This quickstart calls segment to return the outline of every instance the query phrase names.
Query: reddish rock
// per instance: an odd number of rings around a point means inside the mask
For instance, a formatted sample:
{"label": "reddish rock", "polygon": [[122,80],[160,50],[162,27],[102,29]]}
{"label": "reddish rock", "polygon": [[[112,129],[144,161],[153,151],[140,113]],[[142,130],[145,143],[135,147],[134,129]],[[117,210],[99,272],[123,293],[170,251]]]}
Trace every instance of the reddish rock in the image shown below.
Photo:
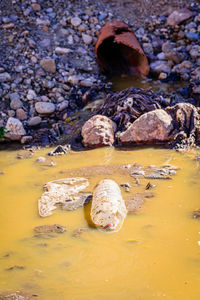
{"label": "reddish rock", "polygon": [[20,108],[16,110],[16,115],[19,120],[26,120],[27,118],[27,113],[21,108]]}
{"label": "reddish rock", "polygon": [[153,111],[145,113],[132,123],[130,127],[119,135],[119,140],[121,144],[128,144],[135,143],[150,144],[162,142],[167,141],[170,139],[169,135],[173,128],[171,116],[161,109],[158,109]]}
{"label": "reddish rock", "polygon": [[114,134],[116,130],[116,124],[108,118],[104,116],[100,115],[96,115],[91,118],[86,122],[82,128],[82,132],[81,132],[83,139],[83,144],[85,147],[94,148],[106,146],[112,146],[114,142]]}
{"label": "reddish rock", "polygon": [[104,26],[102,28],[95,46],[95,50],[97,61],[104,72],[117,73],[121,74],[122,73],[131,74],[138,73],[147,76],[149,72],[149,66],[148,61],[133,31],[124,23],[118,20],[114,20],[109,22]]}
{"label": "reddish rock", "polygon": [[179,9],[172,12],[169,16],[167,20],[167,25],[173,26],[178,25],[182,22],[187,20],[191,17],[193,16],[193,12],[189,10],[186,8],[181,8],[183,9]]}

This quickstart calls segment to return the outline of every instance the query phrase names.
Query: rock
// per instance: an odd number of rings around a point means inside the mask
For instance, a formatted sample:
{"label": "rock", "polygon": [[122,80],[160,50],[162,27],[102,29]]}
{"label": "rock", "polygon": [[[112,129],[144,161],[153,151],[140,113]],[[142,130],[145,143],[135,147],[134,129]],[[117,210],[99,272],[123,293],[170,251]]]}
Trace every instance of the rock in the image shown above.
{"label": "rock", "polygon": [[168,141],[170,137],[170,133],[173,128],[171,116],[161,109],[158,109],[153,111],[149,112],[146,113],[141,116],[135,121],[132,124],[126,131],[122,132],[119,136],[119,140],[121,144],[139,143],[148,144],[157,143],[161,142]]}
{"label": "rock", "polygon": [[34,116],[36,117],[31,117],[33,118],[29,119],[28,124],[30,126],[36,126],[40,124],[42,120],[41,117],[37,116]]}
{"label": "rock", "polygon": [[80,75],[72,75],[68,77],[68,82],[72,84],[73,85],[77,85],[82,79],[83,81],[83,77]]}
{"label": "rock", "polygon": [[54,233],[64,233],[66,231],[66,227],[58,224],[53,224],[55,225],[45,225],[37,226],[34,228],[34,232],[37,234],[41,234],[41,235],[45,234]]}
{"label": "rock", "polygon": [[112,146],[114,142],[114,134],[116,130],[116,124],[108,118],[104,116],[100,115],[96,115],[89,119],[84,125],[81,132],[83,139],[83,145],[86,147],[93,148],[107,146]]}
{"label": "rock", "polygon": [[196,210],[193,212],[193,213],[192,217],[196,219],[200,219],[200,209]]}
{"label": "rock", "polygon": [[11,102],[16,100],[20,100],[20,97],[18,93],[14,92],[15,93],[11,93],[9,96]]}
{"label": "rock", "polygon": [[4,73],[0,73],[0,82],[7,82],[11,81],[11,77],[9,73],[5,72]]}
{"label": "rock", "polygon": [[86,204],[89,203],[92,198],[92,194],[90,193],[81,193],[73,197],[73,201],[69,201],[65,202],[62,206],[62,210],[67,210],[69,211],[74,210],[80,207],[81,207]]}
{"label": "rock", "polygon": [[127,210],[129,214],[134,214],[138,212],[140,210],[144,203],[146,198],[149,198],[154,197],[154,194],[150,192],[144,192],[142,193],[138,193],[132,197],[132,198],[125,201],[125,203]]}
{"label": "rock", "polygon": [[162,71],[159,75],[158,79],[161,80],[163,80],[167,78],[167,74],[163,72]]}
{"label": "rock", "polygon": [[10,105],[11,109],[16,110],[22,107],[23,105],[23,104],[20,100],[16,98],[16,99],[11,100],[11,101]]}
{"label": "rock", "polygon": [[64,101],[62,102],[57,105],[57,109],[58,111],[62,111],[68,107],[69,106],[69,102],[68,101]]}
{"label": "rock", "polygon": [[36,99],[37,96],[34,90],[29,89],[28,91],[27,98],[28,100],[32,100]]}
{"label": "rock", "polygon": [[200,38],[199,34],[198,33],[188,32],[187,34],[186,32],[186,37],[191,41],[198,41]]}
{"label": "rock", "polygon": [[93,40],[91,36],[87,34],[83,33],[82,34],[82,38],[83,40],[86,45],[90,45],[91,44]]}
{"label": "rock", "polygon": [[6,130],[9,132],[5,134],[5,137],[10,139],[11,140],[16,140],[16,141],[20,140],[23,135],[26,135],[26,132],[24,128],[22,123],[18,119],[11,117],[10,117],[7,122],[6,126]]}
{"label": "rock", "polygon": [[92,78],[88,78],[80,81],[80,85],[86,87],[92,87],[92,86],[94,83],[94,79]]}
{"label": "rock", "polygon": [[77,202],[77,198],[75,197],[79,196],[79,192],[83,191],[87,186],[88,188],[89,183],[88,179],[79,177],[75,177],[77,178],[66,178],[57,180],[50,182],[47,183],[44,187],[45,191],[41,197],[38,202],[38,208],[40,216],[43,217],[49,216],[52,214],[52,210],[56,209],[57,208],[56,204],[60,204],[62,206],[61,207],[68,204],[70,205],[70,210],[75,209],[78,207]]}
{"label": "rock", "polygon": [[145,54],[149,54],[153,55],[154,54],[153,47],[151,43],[143,43],[143,49],[145,53]]}
{"label": "rock", "polygon": [[25,111],[21,108],[20,108],[16,110],[16,116],[19,120],[23,120],[22,121],[27,119],[27,115]]}
{"label": "rock", "polygon": [[18,291],[17,292],[13,292],[0,294],[0,299],[3,300],[29,300],[33,299],[34,296],[36,296],[36,294],[30,295],[26,293]]}
{"label": "rock", "polygon": [[77,27],[81,24],[81,19],[78,17],[73,17],[72,19],[71,17],[71,22],[72,26]]}
{"label": "rock", "polygon": [[31,6],[32,7],[34,11],[39,12],[41,10],[41,6],[39,4],[35,3],[31,4]]}
{"label": "rock", "polygon": [[46,160],[46,158],[44,157],[38,157],[36,160],[36,162],[41,163],[45,162]]}
{"label": "rock", "polygon": [[164,73],[169,74],[171,72],[171,68],[168,66],[166,61],[156,61],[154,62],[153,62],[150,64],[151,72],[157,75],[161,74],[159,73]]}
{"label": "rock", "polygon": [[70,145],[64,145],[66,146],[58,145],[57,147],[47,154],[50,156],[62,155],[67,153],[71,148]]}
{"label": "rock", "polygon": [[179,103],[171,107],[168,107],[164,110],[172,117],[173,121],[173,125],[174,127],[172,133],[171,131],[171,136],[172,136],[175,142],[175,146],[181,148],[185,148],[189,146],[193,146],[195,143],[195,138],[197,138],[197,133],[199,129],[199,114],[197,108],[193,105],[189,103]]}
{"label": "rock", "polygon": [[160,52],[157,56],[158,59],[161,60],[165,60],[165,53],[164,52]]}
{"label": "rock", "polygon": [[192,17],[193,16],[193,12],[189,10],[186,8],[181,8],[183,9],[179,9],[172,12],[167,19],[167,25],[173,26],[178,25],[184,21],[185,21]]}
{"label": "rock", "polygon": [[40,62],[41,67],[46,71],[51,73],[55,73],[56,71],[56,67],[55,60],[53,59],[42,59]]}
{"label": "rock", "polygon": [[47,115],[51,114],[55,111],[55,107],[56,108],[54,104],[49,102],[37,102],[35,105],[35,109],[37,112],[38,113],[43,115]]}
{"label": "rock", "polygon": [[55,49],[55,53],[59,55],[62,55],[67,54],[71,52],[71,50],[67,48],[56,47]]}
{"label": "rock", "polygon": [[21,144],[26,144],[30,143],[33,139],[33,137],[31,136],[23,136],[21,139]]}
{"label": "rock", "polygon": [[87,232],[88,230],[88,228],[84,227],[86,228],[83,227],[82,227],[75,229],[72,233],[72,237],[76,238],[80,238],[78,239],[82,238],[83,233]]}

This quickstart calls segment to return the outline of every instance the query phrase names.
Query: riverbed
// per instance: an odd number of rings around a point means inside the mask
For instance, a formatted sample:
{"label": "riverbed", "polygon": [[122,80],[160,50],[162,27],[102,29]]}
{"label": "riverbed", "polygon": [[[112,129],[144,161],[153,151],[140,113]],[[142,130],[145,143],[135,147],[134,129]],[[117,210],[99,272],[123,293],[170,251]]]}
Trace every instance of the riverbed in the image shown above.
{"label": "riverbed", "polygon": [[[199,180],[200,167],[194,153],[179,153],[175,151],[156,148],[146,148],[124,149],[104,148],[95,150],[78,152],[71,152],[63,156],[47,157],[49,149],[45,148],[35,152],[33,156],[21,159],[23,151],[0,151],[0,171],[1,203],[0,218],[1,222],[0,231],[0,292],[26,291],[38,299],[72,299],[76,300],[123,299],[147,300],[163,298],[170,300],[195,300],[199,299],[200,289],[200,231],[199,220],[192,217],[193,211],[200,208],[199,195],[200,189]],[[43,186],[47,181],[74,176],[84,176],[89,179],[91,192],[100,179],[109,178],[115,180],[118,184],[129,183],[131,187],[128,193],[121,187],[123,199],[144,191],[148,181],[156,185],[152,191],[154,196],[145,200],[143,206],[135,213],[127,216],[120,232],[103,232],[91,227],[89,215],[90,211],[90,203],[85,206],[74,211],[64,211],[56,209],[50,217],[41,218],[38,213],[38,199],[42,196]],[[180,168],[171,180],[140,180],[139,185],[124,169],[131,164],[137,164],[145,166],[154,165],[159,167],[167,163]],[[45,224],[60,224],[67,227],[65,233],[42,237],[35,236],[34,227]],[[48,159],[40,164],[35,160],[42,155]],[[80,228],[84,228],[80,234]]]}

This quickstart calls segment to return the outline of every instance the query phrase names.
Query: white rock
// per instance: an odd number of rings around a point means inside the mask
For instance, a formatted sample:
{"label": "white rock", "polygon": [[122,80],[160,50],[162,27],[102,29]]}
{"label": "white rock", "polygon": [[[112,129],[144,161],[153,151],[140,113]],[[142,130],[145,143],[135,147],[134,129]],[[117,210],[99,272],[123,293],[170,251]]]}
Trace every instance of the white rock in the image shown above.
{"label": "white rock", "polygon": [[6,126],[6,130],[9,132],[5,134],[5,137],[9,138],[11,140],[16,140],[16,141],[20,140],[23,135],[26,135],[26,132],[21,121],[15,118],[11,117],[10,117],[7,122]]}
{"label": "white rock", "polygon": [[35,105],[35,111],[36,109],[37,113],[47,115],[53,113],[55,110],[55,105],[53,103],[47,102],[37,102]]}
{"label": "white rock", "polygon": [[28,91],[27,98],[28,100],[32,100],[36,98],[37,96],[34,90],[29,89]]}
{"label": "white rock", "polygon": [[46,161],[46,158],[44,157],[38,157],[36,160],[36,162],[42,163]]}
{"label": "white rock", "polygon": [[78,17],[73,17],[72,19],[71,17],[71,22],[72,26],[77,27],[81,24],[81,19]]}
{"label": "white rock", "polygon": [[57,47],[55,49],[55,53],[59,55],[62,55],[67,54],[71,52],[71,50],[67,48]]}

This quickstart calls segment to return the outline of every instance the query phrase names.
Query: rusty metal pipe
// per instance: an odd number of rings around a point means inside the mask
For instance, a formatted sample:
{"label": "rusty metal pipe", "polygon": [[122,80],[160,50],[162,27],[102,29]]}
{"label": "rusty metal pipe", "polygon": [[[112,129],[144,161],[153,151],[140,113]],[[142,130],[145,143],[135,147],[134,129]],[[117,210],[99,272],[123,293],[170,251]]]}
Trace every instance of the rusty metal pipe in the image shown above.
{"label": "rusty metal pipe", "polygon": [[109,21],[101,30],[97,42],[95,46],[96,59],[100,67],[105,73],[118,74],[127,74],[131,75],[136,74],[147,76],[149,72],[149,66],[148,61],[133,31],[126,24],[122,22],[117,20]]}

